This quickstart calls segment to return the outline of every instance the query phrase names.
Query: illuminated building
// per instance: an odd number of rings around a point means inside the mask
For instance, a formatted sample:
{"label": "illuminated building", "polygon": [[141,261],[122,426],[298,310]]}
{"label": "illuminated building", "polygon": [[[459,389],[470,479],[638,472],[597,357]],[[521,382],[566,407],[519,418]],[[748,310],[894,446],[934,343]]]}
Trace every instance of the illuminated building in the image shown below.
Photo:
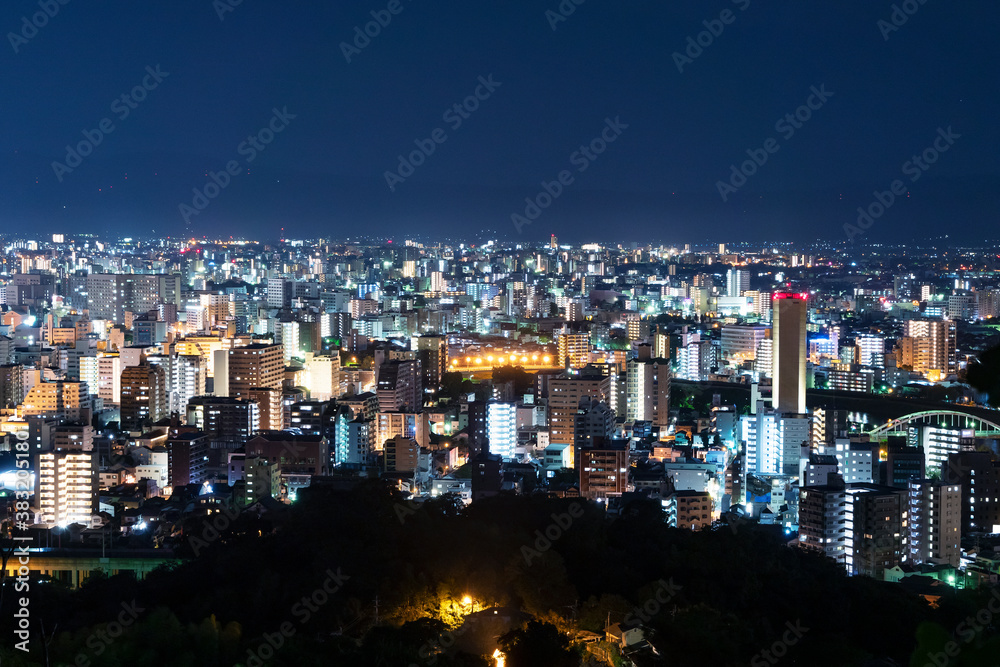
{"label": "illuminated building", "polygon": [[956,372],[956,325],[954,320],[918,319],[903,322],[903,336],[898,341],[897,346],[899,366],[921,374],[933,381],[942,380]]}
{"label": "illuminated building", "polygon": [[606,401],[610,390],[610,378],[599,375],[583,375],[564,373],[551,379],[549,383],[549,424],[551,444],[559,444],[574,445],[576,415],[581,399],[586,395],[600,401]]}
{"label": "illuminated building", "polygon": [[662,359],[632,359],[628,361],[626,377],[626,420],[631,421],[649,421],[665,435],[670,425],[669,416],[670,403],[671,369],[670,360]]}
{"label": "illuminated building", "polygon": [[713,501],[710,493],[690,490],[677,490],[670,494],[662,501],[667,525],[671,527],[697,530],[712,525],[713,519]]}
{"label": "illuminated building", "polygon": [[96,454],[82,451],[65,450],[38,453],[35,464],[38,472],[36,482],[36,497],[40,513],[39,518],[41,523],[66,526],[73,523],[89,525],[97,506],[98,480]]}
{"label": "illuminated building", "polygon": [[121,425],[123,430],[142,430],[168,415],[167,409],[168,401],[165,373],[161,367],[145,364],[128,367],[121,374]]}
{"label": "illuminated building", "polygon": [[794,414],[804,414],[806,410],[806,360],[807,356],[806,337],[808,294],[776,293],[773,296],[773,360],[774,364],[773,377],[773,396],[772,405],[779,413]]}
{"label": "illuminated building", "polygon": [[563,333],[558,336],[557,344],[559,365],[563,368],[583,368],[590,362],[590,341],[588,333]]}
{"label": "illuminated building", "polygon": [[25,397],[22,406],[24,416],[43,416],[60,417],[75,421],[89,422],[93,413],[92,400],[86,383],[60,380],[53,382],[42,382],[34,385]]}
{"label": "illuminated building", "polygon": [[961,558],[962,494],[961,485],[926,479],[909,481],[907,561],[917,566],[922,563],[959,565]]}
{"label": "illuminated building", "polygon": [[386,472],[411,472],[417,469],[419,463],[420,445],[411,438],[398,436],[385,441],[384,453],[385,467]]}
{"label": "illuminated building", "polygon": [[517,407],[515,403],[492,402],[487,403],[487,429],[489,448],[489,453],[501,456],[506,462],[514,458],[517,441]]}
{"label": "illuminated building", "polygon": [[258,343],[230,350],[228,357],[228,388],[230,397],[256,400],[260,409],[261,429],[280,430],[282,423],[281,393],[284,374],[283,351],[282,346]]}
{"label": "illuminated building", "polygon": [[942,478],[947,483],[960,485],[962,492],[962,525],[963,533],[1000,533],[1000,462],[992,452],[959,452],[951,454],[944,468]]}

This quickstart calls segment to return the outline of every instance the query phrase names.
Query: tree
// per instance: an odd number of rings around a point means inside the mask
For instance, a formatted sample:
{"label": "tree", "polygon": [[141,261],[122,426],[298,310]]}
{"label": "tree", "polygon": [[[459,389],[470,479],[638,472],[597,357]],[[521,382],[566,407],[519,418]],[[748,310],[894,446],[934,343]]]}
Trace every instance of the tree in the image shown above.
{"label": "tree", "polygon": [[969,365],[967,371],[967,379],[970,385],[980,392],[987,393],[989,405],[1000,409],[1000,345],[987,350],[980,356],[978,361]]}
{"label": "tree", "polygon": [[581,658],[569,648],[569,641],[554,625],[532,621],[524,628],[511,631],[501,636],[498,641],[501,651],[505,654],[507,667],[578,667]]}
{"label": "tree", "polygon": [[506,365],[494,369],[492,373],[492,379],[494,384],[502,384],[513,380],[516,395],[522,395],[529,392],[534,384],[535,378],[533,374],[529,373],[521,366]]}

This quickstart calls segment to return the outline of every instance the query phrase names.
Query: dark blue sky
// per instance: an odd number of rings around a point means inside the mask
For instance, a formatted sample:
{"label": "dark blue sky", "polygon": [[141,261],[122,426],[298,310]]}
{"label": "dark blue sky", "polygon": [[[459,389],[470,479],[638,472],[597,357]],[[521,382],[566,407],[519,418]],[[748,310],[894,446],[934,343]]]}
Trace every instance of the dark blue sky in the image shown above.
{"label": "dark blue sky", "polygon": [[[997,2],[928,0],[886,41],[876,22],[891,19],[892,2],[778,3],[749,0],[684,3],[586,1],[553,30],[544,12],[559,9],[559,0],[491,2],[399,0],[402,11],[348,63],[339,47],[389,2],[243,1],[220,20],[212,0],[182,0],[160,3],[70,1],[15,52],[8,33],[21,33],[23,17],[40,11],[37,0],[7,0],[0,11],[3,148],[0,176],[3,227],[75,232],[236,234],[264,238],[346,234],[486,236],[538,239],[670,241],[846,238],[843,227],[897,178],[908,190],[864,234],[871,240],[942,233],[995,236],[999,198]],[[384,174],[439,127],[448,139],[392,192]],[[559,197],[519,234],[510,219],[564,169],[573,176]],[[179,208],[232,159],[239,169],[228,185],[187,226]],[[717,183],[771,137],[780,148],[724,202]],[[60,182],[51,166],[108,117],[115,129]],[[915,183],[902,172],[904,162],[933,145],[939,126],[961,135]],[[680,73],[672,56],[725,10],[732,22]],[[441,115],[491,74],[500,84],[456,130]],[[629,126],[581,173],[570,157],[616,117]],[[275,107],[296,116],[250,164],[239,144],[268,125]],[[774,124],[808,100],[813,85],[834,93],[787,140]],[[170,73],[122,120],[112,102],[144,81],[147,65]]]}

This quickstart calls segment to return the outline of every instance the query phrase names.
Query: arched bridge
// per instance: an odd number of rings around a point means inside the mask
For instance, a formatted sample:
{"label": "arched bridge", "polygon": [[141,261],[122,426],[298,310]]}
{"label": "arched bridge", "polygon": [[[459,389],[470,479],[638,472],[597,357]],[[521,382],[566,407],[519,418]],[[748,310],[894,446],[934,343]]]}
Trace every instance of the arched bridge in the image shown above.
{"label": "arched bridge", "polygon": [[974,430],[977,437],[1000,437],[1000,424],[972,415],[962,412],[947,410],[935,410],[912,413],[890,421],[868,432],[873,439],[885,439],[889,434],[906,433],[909,426],[935,426],[952,429],[965,429]]}

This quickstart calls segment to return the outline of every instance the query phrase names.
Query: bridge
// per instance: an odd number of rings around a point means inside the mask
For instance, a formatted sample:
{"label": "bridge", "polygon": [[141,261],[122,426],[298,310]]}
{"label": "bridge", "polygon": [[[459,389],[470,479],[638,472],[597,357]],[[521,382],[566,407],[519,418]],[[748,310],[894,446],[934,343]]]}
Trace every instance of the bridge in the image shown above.
{"label": "bridge", "polygon": [[975,431],[976,437],[989,437],[1000,438],[1000,424],[977,416],[962,412],[950,410],[932,410],[912,413],[892,420],[872,430],[869,434],[873,440],[886,440],[889,434],[905,434],[909,426],[935,426],[943,428],[969,430]]}

